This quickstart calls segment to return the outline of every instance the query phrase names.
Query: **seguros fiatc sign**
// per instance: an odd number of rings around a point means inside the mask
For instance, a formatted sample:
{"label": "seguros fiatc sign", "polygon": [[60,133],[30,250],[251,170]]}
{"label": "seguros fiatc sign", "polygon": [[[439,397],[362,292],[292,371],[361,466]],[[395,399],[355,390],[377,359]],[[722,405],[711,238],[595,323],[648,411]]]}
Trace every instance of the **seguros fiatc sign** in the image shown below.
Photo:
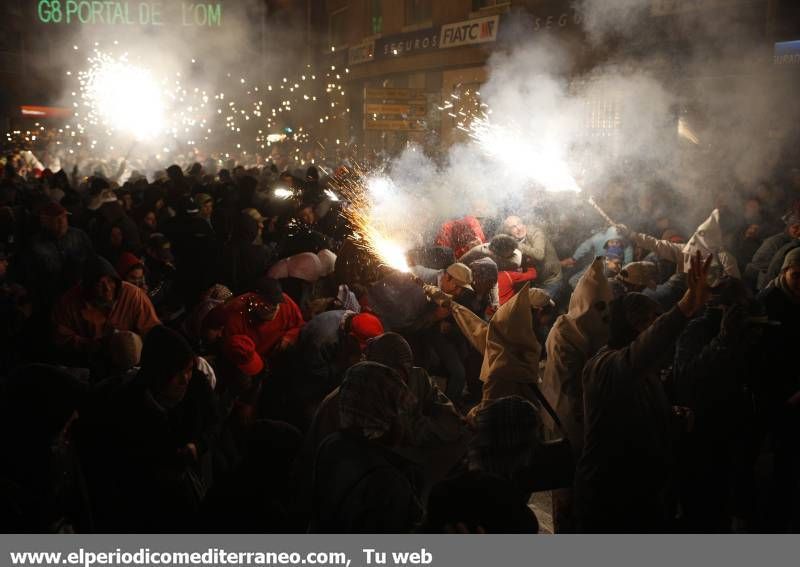
{"label": "seguros fiatc sign", "polygon": [[439,44],[440,48],[447,48],[473,44],[478,44],[492,42],[496,41],[499,24],[499,15],[487,17],[444,25],[441,29]]}

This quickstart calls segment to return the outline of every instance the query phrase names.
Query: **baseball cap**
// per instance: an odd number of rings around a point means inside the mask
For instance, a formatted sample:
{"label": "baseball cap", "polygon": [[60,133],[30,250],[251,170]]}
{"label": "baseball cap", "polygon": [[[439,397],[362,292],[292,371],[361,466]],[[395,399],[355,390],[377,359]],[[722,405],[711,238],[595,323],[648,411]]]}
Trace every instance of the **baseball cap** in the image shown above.
{"label": "baseball cap", "polygon": [[446,273],[452,278],[453,278],[460,287],[472,290],[472,285],[473,277],[471,269],[466,265],[462,263],[453,263],[446,269]]}
{"label": "baseball cap", "polygon": [[245,335],[233,335],[226,339],[223,347],[223,351],[226,358],[247,376],[254,376],[260,373],[264,367],[263,358],[255,351],[255,344],[251,338]]}

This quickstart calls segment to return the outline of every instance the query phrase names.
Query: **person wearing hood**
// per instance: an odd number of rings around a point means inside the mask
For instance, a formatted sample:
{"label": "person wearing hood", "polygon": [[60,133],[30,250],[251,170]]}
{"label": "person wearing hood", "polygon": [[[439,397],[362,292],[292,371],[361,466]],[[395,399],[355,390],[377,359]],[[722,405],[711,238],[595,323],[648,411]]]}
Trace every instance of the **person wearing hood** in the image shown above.
{"label": "person wearing hood", "polygon": [[471,418],[494,400],[507,396],[519,396],[539,406],[539,399],[537,395],[541,347],[537,337],[540,333],[540,328],[548,324],[541,315],[553,305],[550,296],[539,288],[529,288],[527,283],[513,298],[500,307],[488,323],[484,321],[467,309],[455,303],[448,303],[453,317],[464,336],[477,351],[484,356],[479,376],[482,383],[482,397],[480,403],[470,411]]}
{"label": "person wearing hood", "polygon": [[[792,211],[783,217],[785,225],[785,230],[765,239],[750,260],[745,269],[745,277],[754,288],[761,291],[771,280],[768,273],[776,254],[787,245],[800,239],[800,211]],[[782,265],[783,258],[782,256],[778,266]]]}
{"label": "person wearing hood", "polygon": [[770,262],[767,272],[766,281],[769,282],[775,281],[782,271],[785,259],[792,251],[800,247],[800,239],[794,239],[786,244],[777,251]]}
{"label": "person wearing hood", "polygon": [[780,324],[768,326],[764,337],[765,353],[768,368],[764,372],[765,376],[770,376],[762,404],[775,445],[775,486],[772,505],[776,510],[773,529],[781,531],[796,531],[800,522],[796,506],[791,506],[798,501],[798,457],[800,453],[797,432],[800,427],[800,381],[793,370],[796,366],[795,357],[797,346],[800,342],[800,271],[800,248],[795,248],[785,256],[780,273],[759,295],[758,299],[764,305],[768,319]]}
{"label": "person wearing hood", "polygon": [[[568,312],[558,317],[548,335],[545,344],[547,356],[542,377],[542,391],[560,419],[573,451],[575,462],[579,459],[583,449],[584,428],[582,372],[587,361],[607,342],[609,333],[609,306],[612,300],[612,294],[609,282],[604,273],[604,261],[598,257],[581,277],[570,299]],[[571,489],[560,489],[553,492],[553,512],[554,530],[558,533],[575,532],[572,504],[573,497]],[[549,416],[544,416],[544,422],[550,433],[557,437],[561,434]]]}
{"label": "person wearing hood", "polygon": [[[570,258],[564,260],[561,264],[570,267],[583,265],[583,261],[588,257],[594,258],[601,256],[607,258],[607,263],[614,262],[623,265],[633,262],[633,247],[627,240],[625,235],[615,227],[610,227],[605,231],[596,233],[578,246]],[[586,268],[582,267],[568,279],[573,290]]]}
{"label": "person wearing hood", "polygon": [[231,239],[224,247],[223,261],[224,283],[236,294],[242,294],[253,290],[256,283],[267,271],[269,260],[269,252],[266,247],[258,243],[261,231],[258,221],[246,212],[241,212],[238,221],[234,228]]}
{"label": "person wearing hood", "polygon": [[[577,459],[582,452],[584,428],[583,421],[583,386],[581,377],[584,365],[607,342],[609,333],[609,306],[613,298],[608,280],[604,274],[604,266],[601,258],[597,258],[582,275],[571,297],[567,313],[557,318],[545,342],[547,356],[542,379],[542,390],[561,420]],[[555,427],[549,419],[545,423],[551,430]]]}
{"label": "person wearing hood", "polygon": [[308,532],[313,533],[409,533],[422,517],[419,484],[419,467],[395,451],[407,434],[408,417],[415,403],[414,395],[395,370],[375,362],[360,362],[348,370],[339,392],[339,413],[340,431],[329,436],[322,442],[316,454],[311,490],[311,515]]}
{"label": "person wearing hood", "polygon": [[704,262],[698,250],[687,275],[688,289],[676,307],[659,317],[660,305],[640,293],[630,293],[612,302],[610,310],[610,331],[608,343],[583,368],[584,414],[584,449],[577,466],[575,481],[575,504],[579,531],[591,533],[657,533],[666,531],[669,516],[667,498],[672,460],[672,437],[679,429],[678,415],[671,407],[659,374],[664,353],[668,352],[685,327],[689,319],[702,310],[710,294],[708,279],[711,255]]}
{"label": "person wearing hood", "polygon": [[719,281],[725,274],[731,277],[741,278],[736,258],[728,251],[724,247],[719,211],[715,208],[709,217],[699,225],[689,241],[684,245],[654,238],[650,236],[634,232],[624,225],[617,225],[616,229],[622,234],[631,239],[636,245],[656,253],[660,257],[667,259],[675,263],[679,272],[686,273],[695,252],[700,251],[704,255],[710,255],[712,259],[710,275],[712,281]]}
{"label": "person wearing hood", "polygon": [[98,519],[102,531],[148,533],[190,531],[209,486],[211,457],[218,437],[219,417],[216,403],[210,383],[197,369],[196,357],[187,342],[176,332],[164,326],[155,326],[145,338],[141,354],[140,369],[135,380],[98,411],[90,439],[103,456],[92,463],[98,492],[97,499]]}
{"label": "person wearing hood", "polygon": [[526,226],[520,217],[512,215],[506,218],[503,224],[503,232],[512,236],[517,239],[519,249],[523,256],[523,266],[533,265],[536,269],[538,285],[546,290],[553,297],[557,296],[563,280],[562,275],[562,267],[554,246],[543,230],[536,226]]}
{"label": "person wearing hood", "polygon": [[105,338],[117,331],[132,331],[142,336],[146,335],[149,330],[160,323],[153,305],[145,292],[130,283],[121,281],[113,267],[102,257],[96,256],[88,261],[81,283],[68,291],[61,297],[53,312],[56,344],[69,353],[87,355],[95,353],[101,349]]}

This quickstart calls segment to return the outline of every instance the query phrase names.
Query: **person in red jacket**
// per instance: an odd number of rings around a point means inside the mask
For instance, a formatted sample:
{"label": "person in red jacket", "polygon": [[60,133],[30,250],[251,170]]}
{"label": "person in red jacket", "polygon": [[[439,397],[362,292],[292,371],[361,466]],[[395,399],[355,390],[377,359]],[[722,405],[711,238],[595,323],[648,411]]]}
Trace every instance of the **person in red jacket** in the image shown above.
{"label": "person in red jacket", "polygon": [[259,355],[265,357],[282,352],[296,343],[304,323],[302,314],[298,306],[289,296],[282,292],[279,282],[272,278],[263,277],[257,282],[255,291],[238,296],[225,305],[226,315],[223,334],[226,338],[237,335],[246,335],[254,342]]}
{"label": "person in red jacket", "polygon": [[498,284],[499,304],[502,305],[513,297],[525,282],[534,281],[537,277],[537,273],[535,267],[529,267],[527,270],[519,272],[513,271],[500,271],[498,274]]}
{"label": "person in red jacket", "polygon": [[479,220],[472,216],[466,216],[462,218],[445,222],[442,226],[435,240],[435,245],[447,247],[452,249],[456,258],[457,259],[472,248],[477,245],[484,243],[486,239]]}

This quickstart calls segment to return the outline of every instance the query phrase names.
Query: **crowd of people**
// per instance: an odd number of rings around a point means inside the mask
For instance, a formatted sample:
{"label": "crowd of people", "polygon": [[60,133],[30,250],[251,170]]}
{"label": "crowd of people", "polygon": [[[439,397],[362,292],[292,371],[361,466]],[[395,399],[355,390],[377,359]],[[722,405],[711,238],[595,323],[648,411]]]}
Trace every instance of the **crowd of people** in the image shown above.
{"label": "crowd of people", "polygon": [[591,210],[538,207],[532,199],[512,203],[493,215],[446,219],[407,254],[408,272],[386,267],[355,239],[336,185],[356,174],[344,167],[329,178],[316,169],[280,172],[274,164],[213,169],[206,164],[174,165],[149,178],[136,173],[120,184],[112,175],[28,170],[10,156],[0,179],[0,431],[0,499],[5,532],[243,532],[538,533],[540,521],[529,504],[534,493],[549,492],[555,532],[792,532],[800,529],[800,377],[791,349],[800,342],[800,170],[790,170],[749,190],[719,192],[712,210],[697,211],[662,184],[633,193],[618,179],[598,193],[598,201],[623,224],[608,225]]}

